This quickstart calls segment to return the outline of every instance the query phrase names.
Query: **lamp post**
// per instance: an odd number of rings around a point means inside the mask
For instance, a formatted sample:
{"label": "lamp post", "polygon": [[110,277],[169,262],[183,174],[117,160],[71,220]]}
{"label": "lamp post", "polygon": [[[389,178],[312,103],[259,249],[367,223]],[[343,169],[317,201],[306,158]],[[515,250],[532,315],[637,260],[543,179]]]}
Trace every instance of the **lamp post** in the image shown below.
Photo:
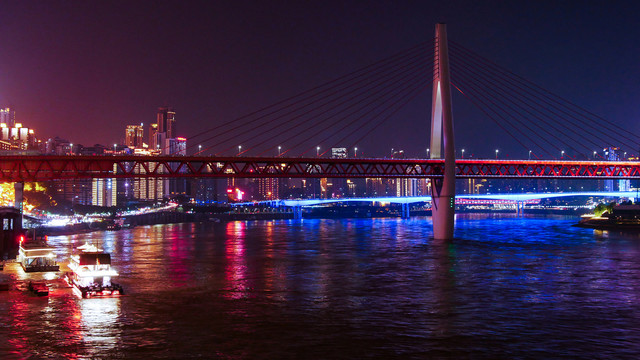
{"label": "lamp post", "polygon": [[316,151],[317,149],[317,157],[319,157],[319,154],[320,146],[317,146]]}
{"label": "lamp post", "polygon": [[465,149],[462,149],[461,152],[462,153],[461,158],[464,159],[464,155]]}
{"label": "lamp post", "polygon": [[278,146],[278,157],[280,157],[281,153],[281,146]]}
{"label": "lamp post", "polygon": [[72,156],[73,154],[73,143],[70,143],[70,152]]}
{"label": "lamp post", "polygon": [[564,155],[565,151],[563,149],[561,152],[561,159],[565,158],[564,157]]}
{"label": "lamp post", "polygon": [[115,155],[117,148],[117,144],[114,143],[114,155]]}
{"label": "lamp post", "polygon": [[598,151],[594,151],[593,154],[593,159],[595,160],[597,152]]}
{"label": "lamp post", "polygon": [[356,147],[354,147],[354,157],[357,158],[357,152],[358,148]]}
{"label": "lamp post", "polygon": [[201,151],[202,145],[198,145],[198,152],[200,155]]}
{"label": "lamp post", "polygon": [[428,148],[426,149],[427,153],[427,158],[430,158],[430,148]]}
{"label": "lamp post", "polygon": [[533,151],[529,150],[528,157],[529,160],[531,160],[531,156],[532,152]]}
{"label": "lamp post", "polygon": [[498,157],[499,150],[497,148],[495,151],[495,159],[499,158]]}
{"label": "lamp post", "polygon": [[238,147],[238,156],[240,156],[241,151],[242,147],[240,144]]}

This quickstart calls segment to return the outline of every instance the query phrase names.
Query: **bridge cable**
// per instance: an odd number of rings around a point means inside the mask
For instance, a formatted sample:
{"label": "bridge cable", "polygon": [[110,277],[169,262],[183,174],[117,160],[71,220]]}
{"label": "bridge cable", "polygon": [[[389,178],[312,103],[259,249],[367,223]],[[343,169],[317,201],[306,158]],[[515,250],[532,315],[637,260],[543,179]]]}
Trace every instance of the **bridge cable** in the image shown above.
{"label": "bridge cable", "polygon": [[[337,91],[341,91],[349,88],[366,80],[371,81],[368,77],[366,79],[359,81],[355,83],[348,84],[348,86],[341,90],[337,90],[333,92],[328,95],[322,97],[321,100],[325,99],[332,96],[334,97],[334,99],[326,102],[321,106],[317,106],[311,110],[302,115],[304,115],[309,113],[315,110],[317,110],[323,106],[328,104],[339,99],[340,99],[341,94]],[[277,120],[284,118],[287,115],[289,115],[308,106],[316,104],[312,102],[303,105],[293,111],[283,115],[279,115],[276,119]],[[234,140],[227,137],[222,141],[214,145],[209,146],[209,148]],[[270,125],[273,121],[273,119],[266,119],[265,123]],[[357,91],[362,88],[357,88],[350,93]],[[384,76],[386,76],[391,73],[396,72],[394,70]],[[276,128],[283,125],[282,124],[274,126]],[[291,119],[285,122],[285,124],[292,121]],[[378,77],[373,78],[378,80]],[[416,57],[412,56],[411,58]],[[296,119],[300,117],[298,116]]]}
{"label": "bridge cable", "polygon": [[[357,121],[363,120],[368,115],[375,110],[381,107],[385,104],[374,99],[367,104],[367,106],[373,103],[379,102],[378,104],[369,110],[350,122],[346,123],[341,127],[334,132],[337,134],[339,134],[347,128],[352,125]],[[420,75],[420,77],[414,77],[414,81],[411,83],[417,83],[419,87],[419,85],[424,82],[423,76],[424,78],[431,74],[431,69],[429,69]],[[399,102],[399,100],[396,100],[389,106],[376,115],[375,115],[367,120],[375,119],[389,109],[390,107]],[[392,96],[394,97],[398,97],[402,98],[403,92],[408,89],[413,85],[408,83],[404,88],[400,89],[400,93]],[[365,121],[361,125],[357,127],[351,132],[347,134],[347,136],[360,129],[367,126],[369,122]],[[340,140],[336,141],[332,147],[337,147],[341,142],[345,140],[345,135]],[[320,143],[325,143],[330,140],[331,136],[329,136],[320,141]],[[312,150],[312,147],[304,152],[303,151],[302,155]],[[389,99],[390,102],[393,98]]]}
{"label": "bridge cable", "polygon": [[[502,94],[507,98],[511,97],[516,100],[511,100],[514,104],[527,113],[551,127],[555,130],[560,132],[582,148],[589,149],[581,141],[563,132],[553,125],[546,121],[541,117],[535,114],[531,111],[520,105],[517,103],[522,103],[533,110],[540,114],[545,114],[538,109],[542,109],[547,108],[543,106],[539,106],[535,107],[522,99],[522,93],[515,89],[515,88],[522,90],[522,88],[516,84],[512,84],[506,80],[500,81],[501,75],[494,73],[491,79],[494,80],[487,91],[492,91],[496,92],[496,84],[499,84],[504,91]],[[565,125],[564,128],[580,137],[580,139],[584,139],[584,136],[571,128]],[[597,147],[601,146],[588,138],[585,139]],[[559,115],[552,110],[546,109],[558,117],[562,118],[562,115]],[[489,76],[479,71],[485,78]],[[598,137],[591,133],[587,130],[587,131],[591,136]],[[538,125],[544,131],[548,133],[546,129]],[[504,90],[505,86],[509,88],[509,90]],[[494,77],[498,77],[496,82]],[[583,156],[587,157],[584,153]]]}
{"label": "bridge cable", "polygon": [[[315,133],[291,147],[295,148],[310,140],[314,136],[324,131],[342,121],[347,119],[351,116],[365,109],[370,105],[377,102],[381,102],[378,107],[384,104],[383,99],[399,87],[399,85],[386,91],[381,95],[372,99],[371,96],[383,92],[381,91],[376,91],[375,93],[369,94],[367,96],[364,100],[369,100],[368,102],[354,111],[325,125],[320,131]],[[393,82],[394,85],[398,83],[403,84],[401,81],[409,78],[415,78],[415,72],[410,72],[401,78]],[[362,120],[364,115],[361,115],[347,124],[351,124],[355,121]],[[421,63],[416,68],[421,68],[425,63]],[[377,108],[371,108],[366,115]],[[425,73],[429,70],[426,69],[420,73]],[[294,137],[290,137],[285,142],[290,140]],[[316,126],[313,125],[307,129],[309,129]],[[324,139],[326,140],[319,142],[322,143],[328,139]],[[309,151],[308,149],[303,154]],[[362,101],[358,103],[359,105]],[[335,131],[339,132],[340,130]]]}
{"label": "bridge cable", "polygon": [[[521,112],[523,111],[536,119],[552,128],[554,130],[577,142],[574,138],[564,132],[537,115],[530,112],[528,109],[524,108],[514,101],[510,102],[521,110],[516,109],[511,105],[504,101],[509,98],[499,91],[502,86],[499,82],[493,82],[488,86],[484,86],[484,91],[476,90],[485,94],[494,93],[496,96],[496,100],[505,106],[501,107],[505,113],[509,113],[503,108],[505,107],[513,111],[522,118],[529,120],[529,118]],[[476,84],[483,84],[481,81],[480,76],[485,77],[486,75],[481,72],[474,71],[464,64],[455,60],[452,63],[452,70],[458,63],[470,73],[470,75],[459,74],[467,79],[472,78]],[[536,122],[531,123],[536,126],[551,137],[562,143],[562,139]],[[513,115],[508,115],[516,121],[524,126],[530,131],[534,132],[538,137],[540,134],[525,124]],[[580,154],[580,152],[572,146],[567,144],[569,148]],[[544,137],[541,137],[544,140],[554,147],[556,146]],[[540,146],[537,142],[535,146]],[[558,150],[562,150],[559,147]],[[571,156],[569,153],[567,156]]]}
{"label": "bridge cable", "polygon": [[[506,77],[517,83],[522,84],[522,87],[514,84],[548,106],[543,107],[557,116],[560,115],[550,109],[555,109],[565,115],[564,119],[578,127],[586,125],[600,132],[604,129],[602,123],[597,126],[591,124],[594,120],[570,107],[565,104],[568,104],[611,125],[616,128],[621,129],[620,127],[607,120],[588,111],[569,101],[546,90],[532,82],[525,79],[483,57],[478,55],[458,44],[454,42],[453,49],[458,48],[467,54],[476,58],[481,62],[499,72],[504,77]],[[632,139],[611,127],[604,127],[607,130],[612,132],[636,144],[640,143]],[[616,141],[621,141],[615,136],[604,133],[605,136],[610,137]],[[588,131],[590,135],[602,140],[602,138]],[[552,95],[565,102],[563,103],[549,95]],[[581,122],[577,124],[569,119],[573,119]],[[576,115],[582,116],[582,119],[577,118]],[[629,133],[627,130],[622,130]],[[587,120],[590,122],[583,122]]]}
{"label": "bridge cable", "polygon": [[[386,85],[384,89],[389,87],[387,84],[379,82],[376,84],[373,82],[366,85],[371,87],[358,89],[361,92],[342,101],[333,107],[320,112],[317,116],[321,116],[333,110],[334,111],[344,104],[348,104],[342,111],[353,107],[361,103],[364,99],[363,99],[351,104],[351,100],[357,99],[358,97],[365,96],[365,99],[369,98],[374,94],[382,92],[381,91],[377,91],[372,94],[371,91],[383,85]],[[412,67],[403,69],[395,69],[392,73],[399,71],[399,74],[407,74],[402,79],[406,78],[413,75],[412,69],[418,69],[424,65],[424,61],[421,59],[411,62]],[[338,114],[334,114],[329,116],[325,119],[319,122],[305,122],[311,125],[295,134],[290,138],[285,140],[284,143],[295,137],[299,136],[303,133],[325,122]],[[333,101],[329,101],[319,105],[304,113],[296,116],[273,128],[283,126],[299,118],[323,107]],[[291,131],[300,126],[300,124],[295,124],[278,133],[281,135]],[[243,153],[259,146],[272,139],[273,138],[269,138],[240,153]],[[330,124],[334,124],[337,122],[346,118],[347,117],[342,117],[342,118],[334,121]],[[396,79],[392,84],[396,83],[400,80]],[[261,153],[268,151],[268,148]]]}
{"label": "bridge cable", "polygon": [[[343,76],[322,84],[297,95],[287,98],[276,103],[235,119],[234,120],[202,132],[194,136],[195,137],[217,130],[229,125],[274,108],[278,106],[283,105],[279,108],[268,113],[260,116],[226,131],[226,135],[229,131],[236,130],[242,127],[246,127],[257,121],[296,105],[326,92],[333,91],[340,86],[359,78],[368,75],[377,70],[383,69],[396,61],[403,60],[403,57],[410,57],[416,52],[423,51],[423,48],[427,47],[434,41],[428,41],[401,52]],[[295,99],[299,99],[290,105],[286,103]],[[207,138],[205,141],[211,140]]]}

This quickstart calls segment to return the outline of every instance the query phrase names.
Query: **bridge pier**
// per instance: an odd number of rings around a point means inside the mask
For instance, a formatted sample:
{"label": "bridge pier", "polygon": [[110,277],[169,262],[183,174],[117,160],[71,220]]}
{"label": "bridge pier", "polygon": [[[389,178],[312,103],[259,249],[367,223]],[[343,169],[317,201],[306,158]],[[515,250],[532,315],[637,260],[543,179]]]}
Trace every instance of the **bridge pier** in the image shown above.
{"label": "bridge pier", "polygon": [[442,178],[435,178],[431,180],[432,214],[434,238],[444,240],[453,239],[454,233],[455,209],[455,153],[453,123],[453,118],[451,106],[451,96],[449,72],[448,47],[447,43],[446,24],[436,24],[436,32],[433,91],[432,98],[432,108],[430,154],[432,159],[440,159],[444,157],[444,167],[442,171]]}
{"label": "bridge pier", "polygon": [[18,182],[14,183],[15,200],[14,205],[15,203],[15,208],[20,212],[21,216],[23,212],[24,192],[24,183],[22,182]]}
{"label": "bridge pier", "polygon": [[293,215],[293,219],[296,220],[301,220],[302,218],[302,206],[293,206],[292,209]]}
{"label": "bridge pier", "polygon": [[409,219],[410,217],[410,204],[408,203],[401,203],[402,207],[401,218],[404,219]]}
{"label": "bridge pier", "polygon": [[522,201],[516,201],[516,212],[517,216],[522,216],[523,214],[524,206],[524,202]]}

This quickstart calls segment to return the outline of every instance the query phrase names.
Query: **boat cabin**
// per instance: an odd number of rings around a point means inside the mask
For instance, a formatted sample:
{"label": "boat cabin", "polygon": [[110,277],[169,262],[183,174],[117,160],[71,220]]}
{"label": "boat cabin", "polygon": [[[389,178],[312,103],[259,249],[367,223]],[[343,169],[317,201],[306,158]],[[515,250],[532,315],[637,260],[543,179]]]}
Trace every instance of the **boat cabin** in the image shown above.
{"label": "boat cabin", "polygon": [[111,277],[118,276],[118,274],[115,270],[111,269],[111,263],[110,254],[98,252],[86,252],[76,255],[72,255],[71,260],[70,267],[73,271],[75,279],[79,286],[83,287],[95,285],[106,286],[111,286]]}
{"label": "boat cabin", "polygon": [[58,271],[59,269],[54,252],[54,248],[48,246],[44,244],[20,244],[17,260],[18,260],[25,272],[35,272]]}

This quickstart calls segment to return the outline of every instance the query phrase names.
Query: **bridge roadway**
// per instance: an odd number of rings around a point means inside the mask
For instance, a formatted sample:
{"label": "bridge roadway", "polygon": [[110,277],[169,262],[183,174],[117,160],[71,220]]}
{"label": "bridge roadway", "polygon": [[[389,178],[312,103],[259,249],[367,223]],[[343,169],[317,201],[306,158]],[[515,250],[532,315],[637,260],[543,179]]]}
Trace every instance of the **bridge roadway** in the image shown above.
{"label": "bridge roadway", "polygon": [[[38,155],[0,156],[0,181],[11,182],[30,182],[63,179],[118,178],[227,178],[231,177],[246,178],[439,178],[443,175],[444,159],[366,159],[360,158],[338,159],[310,158],[287,158],[172,156],[60,156]],[[640,162],[618,161],[513,160],[512,160],[457,159],[456,164],[456,178],[530,178],[640,179]]]}
{"label": "bridge roadway", "polygon": [[[524,202],[532,200],[537,200],[549,198],[580,196],[609,197],[617,197],[638,198],[638,191],[618,191],[614,192],[598,191],[592,192],[577,192],[555,193],[531,193],[509,194],[481,194],[475,195],[457,194],[456,199],[504,200],[518,202]],[[260,204],[270,205],[275,207],[280,206],[294,207],[301,206],[310,206],[329,203],[352,202],[382,202],[404,204],[423,202],[431,202],[431,196],[417,196],[415,197],[386,197],[364,198],[319,199],[297,200],[279,200],[252,202],[236,203],[232,204],[234,206],[246,206]]]}

